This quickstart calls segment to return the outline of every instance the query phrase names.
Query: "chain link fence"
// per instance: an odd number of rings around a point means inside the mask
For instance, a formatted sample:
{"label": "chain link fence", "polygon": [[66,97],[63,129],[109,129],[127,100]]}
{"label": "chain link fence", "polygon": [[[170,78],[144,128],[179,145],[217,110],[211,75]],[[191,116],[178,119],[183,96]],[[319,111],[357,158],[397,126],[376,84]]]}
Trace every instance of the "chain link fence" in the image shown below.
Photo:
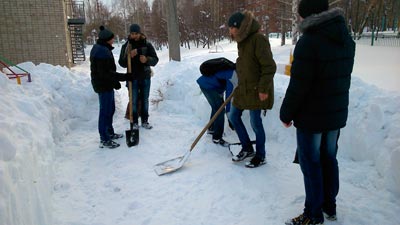
{"label": "chain link fence", "polygon": [[372,35],[372,34],[373,33],[369,32],[368,33],[364,33],[360,36],[355,36],[353,37],[356,43],[358,44],[376,46],[385,46],[396,47],[400,47],[400,32],[380,33]]}

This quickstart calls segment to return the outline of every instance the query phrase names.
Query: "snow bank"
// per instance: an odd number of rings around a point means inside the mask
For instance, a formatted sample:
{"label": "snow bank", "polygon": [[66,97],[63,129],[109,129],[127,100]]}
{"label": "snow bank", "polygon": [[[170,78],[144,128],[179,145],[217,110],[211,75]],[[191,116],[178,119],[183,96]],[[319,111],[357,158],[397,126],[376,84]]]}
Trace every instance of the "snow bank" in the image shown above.
{"label": "snow bank", "polygon": [[343,155],[357,161],[371,160],[379,173],[384,179],[383,187],[387,188],[400,196],[400,170],[395,160],[399,158],[400,144],[400,92],[386,91],[371,85],[367,84],[358,78],[352,77],[352,86],[350,92],[350,97],[349,116],[346,129],[341,133],[340,146]]}
{"label": "snow bank", "polygon": [[85,103],[93,98],[92,90],[88,86],[88,76],[84,77],[79,74],[72,73],[67,68],[45,64],[35,65],[30,62],[18,65],[31,73],[33,82],[28,84],[23,77],[23,85],[17,85],[15,80],[9,80],[4,74],[0,73],[0,124],[0,209],[0,224],[51,224],[51,195],[53,187],[53,163],[58,141],[67,134],[71,126],[78,117],[80,122],[83,115],[79,111],[84,107]]}
{"label": "snow bank", "polygon": [[[387,189],[400,196],[400,170],[396,160],[399,156],[400,146],[400,93],[381,89],[377,87],[366,83],[353,75],[350,93],[349,115],[346,127],[341,130],[341,136],[339,142],[339,156],[360,162],[367,161],[372,163],[383,178],[383,182],[374,181],[375,185]],[[157,68],[158,71],[176,71],[173,81],[170,76],[157,79],[161,86],[160,91],[168,103],[163,102],[158,110],[164,110],[168,113],[194,114],[198,116],[200,124],[206,124],[209,117],[203,110],[210,107],[197,87],[196,81],[197,77],[192,74],[199,74],[198,69],[202,60],[190,58],[179,63],[173,62]],[[269,141],[277,141],[281,143],[291,144],[294,152],[296,142],[294,129],[284,129],[279,119],[279,112],[286,90],[290,78],[282,74],[276,74],[274,78],[275,84],[275,101],[273,109],[269,111],[263,121]],[[250,130],[248,115],[245,110],[243,121]],[[212,55],[212,57],[227,57],[227,53],[219,55]],[[167,89],[171,85],[180,87]]]}

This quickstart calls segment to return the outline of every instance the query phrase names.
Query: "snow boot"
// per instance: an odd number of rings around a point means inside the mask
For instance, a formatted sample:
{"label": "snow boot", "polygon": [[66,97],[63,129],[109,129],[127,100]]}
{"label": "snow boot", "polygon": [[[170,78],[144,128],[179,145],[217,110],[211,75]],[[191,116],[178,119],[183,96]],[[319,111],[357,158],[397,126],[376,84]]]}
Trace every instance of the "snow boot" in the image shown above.
{"label": "snow boot", "polygon": [[306,217],[304,214],[299,215],[299,216],[289,220],[285,222],[285,225],[323,225],[323,221],[317,221],[317,220]]}
{"label": "snow boot", "polygon": [[327,220],[332,221],[336,221],[337,219],[337,218],[336,214],[329,215],[328,213],[324,212],[323,213],[324,215]]}
{"label": "snow boot", "polygon": [[247,148],[243,148],[239,153],[239,154],[233,157],[232,156],[232,161],[237,162],[244,160],[245,158],[254,156],[255,154],[253,147],[251,145]]}
{"label": "snow boot", "polygon": [[111,140],[107,140],[109,141],[101,141],[99,147],[100,148],[107,148],[112,149],[116,148],[120,146],[121,145]]}
{"label": "snow boot", "polygon": [[110,139],[113,140],[123,138],[123,134],[120,134],[114,133],[110,135]]}
{"label": "snow boot", "polygon": [[213,139],[213,143],[218,144],[224,147],[229,147],[230,143],[225,141],[225,140],[221,138],[219,139]]}
{"label": "snow boot", "polygon": [[143,122],[142,125],[143,128],[148,129],[152,129],[153,127],[147,122]]}
{"label": "snow boot", "polygon": [[261,157],[256,156],[252,158],[251,161],[246,163],[245,166],[248,168],[255,168],[260,166],[266,163],[265,158],[261,158]]}

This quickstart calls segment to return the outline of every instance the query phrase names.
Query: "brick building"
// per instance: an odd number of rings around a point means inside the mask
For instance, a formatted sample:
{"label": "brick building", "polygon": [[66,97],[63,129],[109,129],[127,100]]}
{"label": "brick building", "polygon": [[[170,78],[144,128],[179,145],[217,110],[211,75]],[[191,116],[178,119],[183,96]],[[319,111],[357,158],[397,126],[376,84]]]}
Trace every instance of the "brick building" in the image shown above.
{"label": "brick building", "polygon": [[[74,0],[1,0],[0,9],[0,19],[1,23],[0,30],[0,56],[16,64],[27,61],[30,61],[36,64],[44,62],[55,65],[70,66],[73,62],[82,58],[83,44],[76,38],[82,29],[84,21],[84,14],[83,7],[76,11],[77,8]],[[83,14],[83,20],[81,15],[76,16],[79,11]]]}

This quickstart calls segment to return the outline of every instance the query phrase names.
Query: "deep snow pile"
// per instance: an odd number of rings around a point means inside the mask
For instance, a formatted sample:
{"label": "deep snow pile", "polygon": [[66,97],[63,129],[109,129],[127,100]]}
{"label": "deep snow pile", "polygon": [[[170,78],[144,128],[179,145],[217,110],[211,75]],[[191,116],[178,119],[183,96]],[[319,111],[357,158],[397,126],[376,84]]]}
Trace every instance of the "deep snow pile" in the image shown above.
{"label": "deep snow pile", "polygon": [[[198,76],[198,67],[205,59],[222,56],[235,60],[237,53],[234,44],[224,43],[224,53],[210,54],[205,50],[183,51],[182,62],[167,62],[167,52],[158,52],[161,60],[155,71],[152,83],[150,120],[156,127],[150,131],[141,131],[141,144],[127,152],[122,140],[118,152],[102,151],[97,148],[98,141],[97,126],[98,100],[90,85],[89,66],[88,61],[71,70],[63,67],[40,64],[24,63],[19,65],[31,73],[33,81],[20,86],[0,73],[0,180],[0,224],[69,224],[80,225],[105,224],[279,224],[286,218],[293,216],[300,212],[304,197],[301,176],[298,166],[291,164],[295,146],[295,129],[284,129],[278,118],[278,113],[288,82],[288,77],[279,74],[275,75],[275,106],[263,120],[267,135],[267,150],[268,164],[259,170],[249,170],[229,162],[230,155],[220,147],[214,145],[204,136],[192,154],[187,166],[172,176],[157,177],[150,167],[154,164],[183,154],[206,123],[209,118],[209,107],[195,81]],[[351,90],[350,109],[347,127],[342,130],[339,146],[339,157],[342,187],[339,197],[339,221],[332,224],[397,224],[400,198],[400,104],[400,93],[385,91],[353,77]],[[126,90],[122,89],[116,93],[117,107],[114,126],[121,132],[128,128],[126,120],[122,119],[127,99]],[[286,63],[291,46],[273,47],[274,57],[277,63]],[[227,128],[226,139],[237,142],[235,134]],[[119,51],[118,46],[113,52],[117,58]],[[248,127],[248,116],[245,112],[244,119]]]}

